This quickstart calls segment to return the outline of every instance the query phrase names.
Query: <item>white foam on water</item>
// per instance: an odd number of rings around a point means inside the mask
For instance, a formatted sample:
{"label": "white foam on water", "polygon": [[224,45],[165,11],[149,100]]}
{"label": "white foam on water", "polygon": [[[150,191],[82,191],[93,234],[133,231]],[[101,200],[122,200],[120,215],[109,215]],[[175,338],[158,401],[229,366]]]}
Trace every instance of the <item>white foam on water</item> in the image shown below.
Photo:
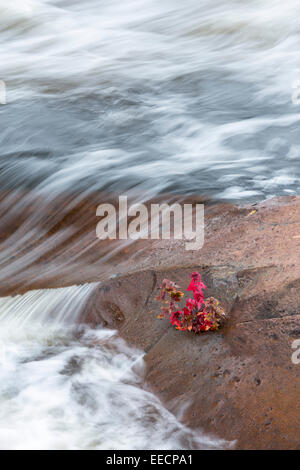
{"label": "white foam on water", "polygon": [[21,296],[0,298],[0,449],[178,449],[221,448],[228,447],[229,443],[204,435],[199,431],[189,429],[167,410],[155,395],[143,389],[143,378],[144,364],[142,351],[128,346],[115,332],[101,327],[93,329],[87,326],[78,325],[78,321],[87,301],[95,286],[91,284],[58,289],[33,291]]}
{"label": "white foam on water", "polygon": [[[175,187],[182,191],[209,192],[222,199],[263,198],[288,189],[294,193],[299,192],[299,160],[288,157],[299,144],[297,129],[300,121],[299,107],[292,104],[292,83],[300,79],[299,50],[300,41],[299,26],[300,5],[298,0],[227,0],[188,0],[184,2],[151,0],[101,1],[29,0],[8,2],[0,0],[1,79],[7,82],[7,103],[18,107],[7,111],[2,126],[5,130],[0,141],[4,153],[45,150],[57,158],[4,158],[6,181],[12,185],[25,184],[33,179],[49,194],[57,195],[79,185],[88,185],[92,191],[107,185],[115,191],[137,185],[144,191],[150,189],[153,195]],[[295,176],[297,181],[280,184],[273,177],[278,168],[286,168],[289,177]],[[234,173],[236,177],[229,192],[222,178]],[[262,176],[272,182],[267,187],[257,186],[257,177]],[[282,141],[279,149],[268,144],[279,136]],[[267,160],[267,165],[261,165],[262,158]],[[238,185],[243,191],[234,191]]]}

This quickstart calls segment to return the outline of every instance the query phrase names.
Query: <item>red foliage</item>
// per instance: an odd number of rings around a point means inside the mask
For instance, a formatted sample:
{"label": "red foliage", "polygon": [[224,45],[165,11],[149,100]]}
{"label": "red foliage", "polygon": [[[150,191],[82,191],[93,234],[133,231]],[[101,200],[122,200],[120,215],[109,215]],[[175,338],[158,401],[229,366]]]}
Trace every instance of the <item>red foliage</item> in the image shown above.
{"label": "red foliage", "polygon": [[187,298],[185,307],[179,310],[179,301],[180,303],[185,295],[180,291],[178,286],[172,281],[165,278],[159,288],[160,292],[156,299],[162,302],[161,314],[157,318],[169,318],[172,325],[178,329],[184,331],[192,331],[195,333],[211,330],[218,330],[225,319],[225,312],[219,305],[219,301],[212,297],[204,299],[203,289],[207,289],[201,279],[201,275],[197,272],[191,273],[191,281],[187,290],[193,292],[193,298]]}

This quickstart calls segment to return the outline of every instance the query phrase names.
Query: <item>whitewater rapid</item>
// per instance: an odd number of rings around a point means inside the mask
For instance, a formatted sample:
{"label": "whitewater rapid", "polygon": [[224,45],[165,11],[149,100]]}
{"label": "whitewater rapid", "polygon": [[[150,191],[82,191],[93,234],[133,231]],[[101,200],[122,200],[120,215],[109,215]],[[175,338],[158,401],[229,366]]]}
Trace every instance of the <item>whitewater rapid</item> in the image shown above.
{"label": "whitewater rapid", "polygon": [[[0,283],[5,292],[27,288],[31,281],[67,279],[71,270],[87,268],[78,261],[97,239],[84,243],[80,220],[58,229],[59,224],[94,194],[127,195],[144,201],[160,195],[177,194],[179,198],[191,194],[236,203],[262,200],[277,195],[296,195],[300,189],[300,105],[292,101],[294,83],[300,80],[300,5],[299,0],[145,0],[13,0],[0,0],[0,81],[5,83],[7,104],[0,104]],[[143,352],[130,348],[112,331],[80,325],[80,314],[94,286],[86,286],[30,292],[22,296],[0,298],[0,448],[117,449],[134,448],[201,448],[222,447],[224,443],[191,431],[182,425],[153,394],[143,388]],[[99,270],[104,257],[100,250],[96,253]],[[95,234],[96,218],[88,234]],[[75,241],[70,247],[67,242],[73,237]]]}
{"label": "whitewater rapid", "polygon": [[42,291],[33,291],[21,296],[0,298],[0,449],[166,449],[209,449],[226,447],[228,443],[189,429],[167,410],[156,396],[144,387],[143,377],[145,368],[142,351],[130,347],[113,331],[99,327],[93,329],[78,322],[95,284]]}
{"label": "whitewater rapid", "polygon": [[292,102],[293,83],[300,80],[299,50],[300,42],[299,16],[300,8],[299,0],[226,0],[189,0],[182,2],[175,0],[128,0],[121,2],[113,0],[88,0],[84,2],[59,0],[0,0],[0,32],[1,64],[0,79],[7,84],[7,105],[0,106],[1,188],[27,187],[57,195],[73,189],[93,191],[107,189],[120,193],[135,187],[149,197],[172,191],[182,194],[207,194],[215,198],[227,200],[258,200],[277,195],[299,194],[300,108]]}

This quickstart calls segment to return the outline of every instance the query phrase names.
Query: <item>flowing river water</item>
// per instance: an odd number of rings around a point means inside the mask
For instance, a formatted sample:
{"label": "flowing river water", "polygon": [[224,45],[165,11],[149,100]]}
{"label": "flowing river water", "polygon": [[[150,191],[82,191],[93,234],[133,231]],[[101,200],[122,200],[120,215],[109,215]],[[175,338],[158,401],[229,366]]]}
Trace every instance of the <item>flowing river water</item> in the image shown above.
{"label": "flowing river water", "polygon": [[143,387],[144,362],[142,352],[127,345],[114,331],[102,328],[91,328],[77,322],[95,285],[88,285],[29,292],[23,296],[0,298],[0,349],[1,357],[0,380],[0,449],[204,449],[220,448],[227,446],[226,442],[205,436],[199,430],[193,431],[181,424],[175,416],[168,412],[157,397]]}
{"label": "flowing river water", "polygon": [[[53,203],[76,191],[76,204],[97,191],[109,191],[118,194],[136,191],[146,199],[167,193],[206,195],[215,200],[239,202],[256,201],[277,195],[299,195],[300,105],[292,96],[299,86],[300,5],[298,0],[164,0],[127,0],[123,1],[107,0],[0,0],[0,80],[6,84],[6,104],[0,104],[0,139],[1,235],[5,233],[0,252],[0,281],[17,276],[42,255],[31,248],[31,243],[43,235],[39,226],[46,218],[49,228],[57,222]],[[189,430],[170,414],[153,394],[142,387],[143,353],[130,348],[112,331],[78,325],[78,316],[93,285],[31,292],[19,297],[0,298],[1,379],[0,384],[0,448],[200,448],[223,447],[225,443]],[[72,229],[42,243],[43,255],[73,235]],[[6,222],[20,220],[12,233],[6,235]]]}

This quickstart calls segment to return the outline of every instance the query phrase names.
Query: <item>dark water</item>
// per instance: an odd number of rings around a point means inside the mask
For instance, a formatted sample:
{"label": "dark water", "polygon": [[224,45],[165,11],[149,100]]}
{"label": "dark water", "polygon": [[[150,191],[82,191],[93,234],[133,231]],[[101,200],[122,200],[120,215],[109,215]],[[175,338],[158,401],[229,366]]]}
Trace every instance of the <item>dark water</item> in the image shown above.
{"label": "dark water", "polygon": [[172,191],[197,194],[208,194],[217,198],[236,200],[256,200],[276,195],[299,194],[300,107],[292,103],[292,83],[300,77],[299,46],[299,4],[296,0],[280,1],[257,0],[239,1],[189,0],[185,2],[146,0],[118,2],[112,1],[23,1],[11,3],[0,1],[1,78],[7,84],[7,105],[0,105],[1,149],[1,187],[36,187],[55,195],[72,188],[107,189],[123,193],[133,187],[150,191],[149,195]]}

